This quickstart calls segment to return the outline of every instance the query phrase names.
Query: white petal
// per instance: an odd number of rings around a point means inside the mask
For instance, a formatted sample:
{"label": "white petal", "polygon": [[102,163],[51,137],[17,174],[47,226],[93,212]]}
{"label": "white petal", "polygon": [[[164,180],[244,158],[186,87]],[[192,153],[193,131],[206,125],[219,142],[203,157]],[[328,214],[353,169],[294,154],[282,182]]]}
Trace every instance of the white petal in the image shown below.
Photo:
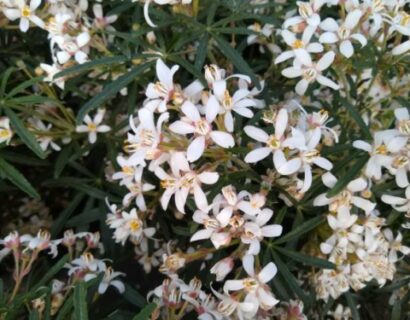
{"label": "white petal", "polygon": [[322,181],[325,186],[329,188],[333,188],[336,183],[337,183],[337,179],[334,175],[329,172],[326,172],[322,177]]}
{"label": "white petal", "polygon": [[293,78],[300,77],[302,74],[302,70],[300,68],[290,67],[282,70],[281,74],[285,77],[289,78]]}
{"label": "white petal", "polygon": [[263,283],[266,283],[270,281],[276,275],[277,271],[277,269],[274,263],[272,262],[271,262],[265,266],[258,275],[259,280]]}
{"label": "white petal", "polygon": [[253,150],[247,154],[244,160],[248,163],[255,163],[265,158],[271,153],[271,149],[267,147],[261,147],[263,148],[258,148],[254,150]]}
{"label": "white petal", "polygon": [[283,227],[280,225],[270,225],[262,227],[262,233],[264,237],[277,237],[281,235],[283,230]]}
{"label": "white petal", "polygon": [[208,184],[212,184],[216,183],[219,178],[219,174],[215,172],[202,172],[202,173],[198,175],[198,179],[203,183]]}
{"label": "white petal", "polygon": [[260,142],[266,143],[269,137],[269,135],[264,131],[254,126],[246,126],[244,129],[245,133],[250,137]]}
{"label": "white petal", "polygon": [[196,185],[194,187],[194,198],[196,206],[200,209],[206,209],[206,208],[208,205],[207,199],[205,194],[201,188],[200,186]]}
{"label": "white petal", "polygon": [[232,136],[228,133],[220,131],[212,131],[210,134],[211,139],[217,144],[222,147],[225,148],[230,148],[234,146],[235,144],[235,142]]}
{"label": "white petal", "polygon": [[410,40],[408,40],[393,48],[392,53],[394,55],[400,55],[410,50]]}
{"label": "white petal", "polygon": [[352,38],[358,41],[361,45],[363,48],[367,43],[367,39],[361,34],[358,33],[351,35],[351,39]]}
{"label": "white petal", "polygon": [[182,135],[189,134],[195,132],[195,127],[188,123],[180,120],[178,120],[170,125],[169,128],[169,129],[175,133],[182,134]]}
{"label": "white petal", "polygon": [[352,203],[357,207],[361,208],[363,210],[367,213],[374,210],[376,204],[366,199],[364,199],[360,197],[353,197],[352,199]]}
{"label": "white petal", "polygon": [[310,55],[307,51],[306,49],[301,49],[303,48],[294,50],[295,55],[300,62],[307,66],[309,66],[313,63],[312,62]]}
{"label": "white petal", "polygon": [[325,158],[321,157],[318,157],[313,159],[313,163],[314,163],[318,166],[326,170],[331,170],[333,168],[333,164],[328,160]]}
{"label": "white petal", "polygon": [[181,110],[190,120],[195,121],[199,121],[200,119],[200,114],[196,106],[191,102],[187,100],[188,101],[185,101],[181,107]]}
{"label": "white petal", "polygon": [[351,30],[355,28],[359,21],[362,15],[362,11],[358,9],[355,10],[350,12],[349,13],[346,18],[344,24],[345,27]]}
{"label": "white petal", "polygon": [[278,139],[282,137],[287,127],[288,121],[288,113],[286,109],[284,108],[282,108],[278,113],[276,118],[275,125],[275,137],[278,138]]}
{"label": "white petal", "polygon": [[240,290],[244,288],[244,285],[242,280],[227,280],[225,283],[224,287],[224,291],[227,293],[230,291],[236,291]]}
{"label": "white petal", "polygon": [[193,234],[190,240],[190,242],[198,241],[199,240],[209,239],[213,231],[212,229],[203,229],[198,231]]}
{"label": "white petal", "polygon": [[352,44],[350,40],[343,40],[340,46],[340,51],[346,58],[350,58],[353,54],[354,53],[354,49]]}
{"label": "white petal", "polygon": [[205,149],[205,137],[203,136],[199,136],[192,141],[188,147],[187,152],[187,159],[189,162],[193,162],[199,159],[202,155]]}
{"label": "white petal", "polygon": [[335,43],[339,40],[336,34],[332,32],[325,32],[320,36],[319,41],[322,43]]}
{"label": "white petal", "polygon": [[322,71],[328,68],[333,62],[335,58],[335,53],[332,51],[330,51],[323,55],[322,58],[318,61],[317,66],[318,70]]}
{"label": "white petal", "polygon": [[363,178],[358,178],[354,180],[348,183],[350,184],[347,185],[347,189],[352,192],[356,192],[363,191],[367,186],[367,181]]}
{"label": "white petal", "polygon": [[339,26],[337,22],[332,18],[327,18],[320,23],[320,28],[325,31],[336,32],[339,28]]}
{"label": "white petal", "polygon": [[242,259],[242,263],[244,268],[248,275],[252,277],[255,275],[254,268],[254,256],[252,255],[245,255]]}
{"label": "white petal", "polygon": [[209,98],[205,107],[205,111],[206,119],[209,123],[212,123],[214,121],[220,110],[220,106],[215,96],[211,95]]}
{"label": "white petal", "polygon": [[329,87],[335,90],[337,90],[341,87],[339,85],[328,78],[321,75],[318,75],[317,77],[317,81],[321,84],[325,86]]}
{"label": "white petal", "polygon": [[309,82],[305,79],[301,79],[297,84],[295,88],[296,93],[302,96],[304,95],[309,85]]}

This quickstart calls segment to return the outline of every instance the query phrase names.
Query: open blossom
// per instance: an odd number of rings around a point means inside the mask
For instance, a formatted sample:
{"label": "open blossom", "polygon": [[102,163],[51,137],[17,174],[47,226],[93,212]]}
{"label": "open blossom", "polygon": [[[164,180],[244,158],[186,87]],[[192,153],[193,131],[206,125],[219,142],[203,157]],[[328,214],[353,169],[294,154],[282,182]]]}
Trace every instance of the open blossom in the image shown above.
{"label": "open blossom", "polygon": [[[358,178],[348,183],[348,184],[344,190],[340,191],[340,193],[332,197],[328,198],[325,193],[321,194],[314,199],[314,206],[321,206],[328,205],[330,211],[336,212],[341,206],[345,206],[350,208],[353,205],[363,210],[367,213],[375,209],[376,204],[355,194],[367,190],[368,186],[367,181],[362,178]],[[334,187],[338,180],[329,171],[322,176],[322,180],[325,186],[326,186],[330,189]]]}
{"label": "open blossom", "polygon": [[381,200],[386,203],[392,206],[396,211],[400,212],[404,212],[410,215],[410,186],[408,186],[405,191],[405,198],[389,195],[382,195]]}
{"label": "open blossom", "polygon": [[270,310],[280,301],[276,300],[269,288],[266,284],[276,275],[277,271],[275,264],[271,262],[264,267],[259,273],[255,273],[254,266],[254,257],[250,255],[245,255],[242,260],[244,269],[249,277],[239,280],[227,280],[224,285],[224,292],[227,293],[234,291],[244,290],[245,294],[245,301],[254,303],[255,306],[254,315],[257,311],[260,308],[264,310]]}
{"label": "open blossom", "polygon": [[118,277],[126,275],[124,273],[115,271],[110,267],[106,267],[104,271],[104,275],[98,287],[98,293],[100,294],[104,294],[110,285],[111,286],[115,287],[121,294],[125,291],[125,287],[123,282],[117,279]]}
{"label": "open blossom", "polygon": [[54,41],[59,45],[60,50],[56,52],[57,61],[61,64],[65,64],[67,62],[73,57],[77,63],[81,64],[86,62],[88,58],[88,49],[89,51],[88,45],[91,39],[90,35],[86,30],[75,37],[67,36],[68,35],[54,37]]}
{"label": "open blossom", "polygon": [[169,69],[161,59],[157,59],[156,66],[156,73],[158,80],[156,83],[150,83],[146,90],[147,101],[145,103],[144,107],[152,111],[164,112],[167,110],[167,106],[168,102],[172,99],[176,89],[173,80],[174,75],[178,70],[180,66],[174,65]]}
{"label": "open blossom", "polygon": [[189,194],[193,193],[196,206],[200,209],[206,208],[209,205],[205,194],[201,187],[202,184],[214,184],[219,178],[219,174],[215,172],[203,171],[205,172],[198,173],[192,170],[188,170],[182,171],[178,170],[172,174],[166,173],[162,168],[158,167],[155,172],[156,176],[161,179],[161,187],[165,189],[165,190],[161,197],[161,204],[163,209],[166,210],[170,200],[173,195],[175,196],[175,204],[178,210],[183,213],[185,212],[184,208]]}
{"label": "open blossom", "polygon": [[35,13],[35,12],[41,4],[41,0],[30,0],[29,4],[24,0],[15,0],[15,7],[7,7],[2,11],[8,19],[13,20],[20,19],[19,27],[22,32],[26,32],[29,28],[31,22],[40,27],[40,28],[44,28],[45,24]]}
{"label": "open blossom", "polygon": [[9,144],[11,139],[13,135],[13,132],[10,127],[10,122],[9,118],[5,117],[0,117],[0,144],[4,142],[7,144]]}
{"label": "open blossom", "polygon": [[357,26],[362,15],[362,11],[358,9],[349,12],[345,20],[341,26],[338,25],[336,21],[332,18],[327,18],[320,24],[320,28],[325,31],[320,37],[319,41],[326,44],[331,43],[335,43],[340,42],[339,50],[346,58],[350,58],[354,53],[354,48],[352,44],[351,40],[355,40],[359,42],[363,46],[367,45],[367,40],[362,34],[358,33],[354,33],[353,31]]}
{"label": "open blossom", "polygon": [[193,1],[191,0],[145,0],[144,7],[144,18],[148,25],[154,28],[156,27],[155,23],[152,21],[149,15],[149,6],[151,2],[154,2],[155,4],[162,5],[169,5],[182,4],[186,5],[191,3]]}
{"label": "open blossom", "polygon": [[333,62],[335,57],[335,52],[329,51],[320,58],[317,62],[313,62],[310,58],[304,63],[303,63],[296,59],[294,61],[293,66],[282,70],[282,75],[288,78],[294,78],[303,77],[297,84],[295,90],[300,95],[304,95],[309,85],[310,84],[316,81],[321,84],[329,87],[335,90],[339,89],[339,85],[323,75],[321,74],[324,70],[328,69]]}
{"label": "open blossom", "polygon": [[197,160],[201,157],[207,146],[211,141],[224,148],[228,148],[233,147],[235,143],[233,137],[229,134],[225,132],[217,130],[213,130],[212,125],[219,111],[220,106],[215,97],[211,96],[205,106],[205,117],[201,117],[199,110],[195,105],[188,101],[187,101],[182,105],[181,110],[185,115],[182,119],[175,122],[170,125],[170,130],[179,134],[193,134],[194,138],[187,149],[187,157],[188,161],[193,162]]}
{"label": "open blossom", "polygon": [[97,140],[97,133],[105,133],[111,130],[109,126],[101,124],[103,120],[105,113],[105,109],[99,109],[93,119],[88,115],[87,114],[84,118],[85,125],[80,125],[76,127],[76,131],[80,133],[88,133],[88,139],[91,144],[94,144]]}
{"label": "open blossom", "polygon": [[308,26],[308,28],[315,29],[320,24],[321,20],[320,16],[318,12],[325,2],[326,1],[320,0],[311,0],[307,2],[297,1],[298,11],[299,15],[294,16],[289,18],[285,20],[284,24],[284,28],[288,28],[299,24],[305,22]]}

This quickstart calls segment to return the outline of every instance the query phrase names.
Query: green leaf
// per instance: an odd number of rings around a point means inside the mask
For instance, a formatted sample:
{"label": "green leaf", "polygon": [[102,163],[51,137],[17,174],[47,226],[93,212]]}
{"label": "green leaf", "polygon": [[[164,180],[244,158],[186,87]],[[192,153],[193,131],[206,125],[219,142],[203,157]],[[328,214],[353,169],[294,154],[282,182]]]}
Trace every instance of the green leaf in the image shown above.
{"label": "green leaf", "polygon": [[275,247],[275,249],[284,255],[296,261],[302,262],[302,263],[313,266],[326,269],[335,269],[335,265],[329,261],[322,259],[314,257],[294,251],[285,249],[280,247]]}
{"label": "green leaf", "polygon": [[298,226],[290,232],[284,235],[284,236],[277,239],[272,243],[277,244],[285,243],[302,235],[306,233],[320,225],[324,220],[324,216],[318,216],[316,217],[311,219]]}
{"label": "green leaf", "polygon": [[309,303],[308,297],[301,287],[299,283],[297,281],[295,277],[289,270],[286,265],[280,258],[278,254],[276,254],[272,249],[271,253],[272,253],[273,260],[277,267],[279,272],[287,282],[287,284],[291,289],[293,293],[295,293],[304,303],[306,307]]}
{"label": "green leaf", "polygon": [[79,111],[77,117],[77,122],[79,123],[83,120],[84,116],[101,105],[107,100],[113,96],[118,92],[125,87],[131,82],[138,76],[151,66],[154,62],[146,62],[134,68],[129,72],[123,75],[103,88],[102,92],[96,95],[83,106]]}
{"label": "green leaf", "polygon": [[58,78],[69,75],[93,69],[100,66],[107,66],[113,64],[119,64],[130,60],[130,58],[125,56],[114,56],[112,57],[106,57],[99,59],[90,61],[82,64],[78,64],[72,67],[65,69],[58,73],[54,76],[55,79]]}
{"label": "green leaf", "polygon": [[223,55],[231,61],[238,70],[240,72],[244,74],[249,76],[254,84],[260,89],[260,83],[253,71],[246,61],[242,58],[241,54],[234,49],[224,38],[216,35],[213,35],[214,40],[216,41],[220,50]]}
{"label": "green leaf", "polygon": [[9,118],[13,127],[17,134],[21,139],[36,155],[42,159],[46,158],[46,154],[45,153],[41,148],[39,144],[33,134],[29,131],[27,129],[24,124],[13,110],[9,108],[4,108],[6,114]]}
{"label": "green leaf", "polygon": [[135,320],[146,320],[150,319],[150,316],[153,312],[157,306],[155,303],[151,303],[147,305],[132,319]]}
{"label": "green leaf", "polygon": [[191,64],[185,60],[177,56],[169,56],[169,59],[175,62],[181,66],[185,69],[195,77],[204,85],[207,83],[204,77],[202,72],[201,72]]}
{"label": "green leaf", "polygon": [[394,303],[392,313],[391,320],[399,320],[401,319],[402,307],[401,302],[400,300],[396,300]]}
{"label": "green leaf", "polygon": [[18,93],[22,92],[23,91],[27,88],[30,87],[39,82],[44,78],[42,77],[37,77],[33,78],[23,82],[17,86],[12,89],[8,94],[7,92],[6,98],[8,98],[12,97]]}
{"label": "green leaf", "polygon": [[208,44],[209,38],[209,36],[206,32],[201,39],[199,41],[199,45],[197,49],[197,53],[195,59],[195,68],[200,71],[202,71],[202,68],[206,59],[207,53]]}
{"label": "green leaf", "polygon": [[146,303],[146,299],[136,290],[128,284],[125,284],[125,292],[123,293],[123,297],[129,302],[134,305],[140,308],[144,306]]}
{"label": "green leaf", "polygon": [[362,169],[366,164],[370,156],[366,155],[361,157],[360,157],[348,171],[340,178],[332,189],[330,189],[326,195],[328,198],[332,197],[336,195],[344,189],[347,185],[350,182],[359,174]]}
{"label": "green leaf", "polygon": [[55,163],[53,175],[55,179],[59,177],[69,161],[72,153],[72,146],[70,145],[68,145],[60,151],[57,158]]}
{"label": "green leaf", "polygon": [[13,166],[4,160],[5,159],[0,158],[0,172],[2,172],[4,176],[20,189],[26,193],[30,196],[37,199],[40,199],[40,196],[34,188],[26,178]]}
{"label": "green leaf", "polygon": [[352,317],[353,320],[360,320],[360,316],[358,311],[357,304],[354,299],[351,293],[350,292],[346,292],[344,295],[346,299],[348,305],[351,311]]}
{"label": "green leaf", "polygon": [[16,69],[15,67],[9,67],[2,75],[2,77],[0,87],[0,97],[3,97],[5,93],[6,86],[9,78],[11,75]]}
{"label": "green leaf", "polygon": [[36,284],[33,289],[35,290],[47,284],[59,271],[63,269],[64,265],[69,261],[69,256],[65,254],[58,262],[54,264],[53,265],[48,271]]}
{"label": "green leaf", "polygon": [[54,238],[63,230],[68,219],[74,212],[77,208],[80,203],[84,198],[84,194],[82,193],[78,193],[66,208],[59,214],[57,219],[53,222],[50,233],[51,231],[52,238]]}
{"label": "green leaf", "polygon": [[365,138],[369,140],[372,140],[372,135],[368,127],[358,112],[355,106],[352,105],[347,99],[343,98],[340,99],[340,100],[342,104],[347,110],[355,121],[361,130]]}
{"label": "green leaf", "polygon": [[74,291],[74,315],[76,320],[87,320],[88,318],[87,301],[87,290],[86,283],[84,282],[80,282],[75,286]]}

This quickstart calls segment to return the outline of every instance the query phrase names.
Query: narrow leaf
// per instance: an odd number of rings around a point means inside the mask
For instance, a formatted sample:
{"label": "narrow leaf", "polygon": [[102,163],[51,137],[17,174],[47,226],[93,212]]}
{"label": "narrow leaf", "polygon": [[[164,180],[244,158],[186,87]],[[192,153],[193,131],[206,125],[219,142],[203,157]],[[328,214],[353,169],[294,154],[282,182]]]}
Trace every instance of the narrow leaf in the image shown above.
{"label": "narrow leaf", "polygon": [[87,301],[87,290],[86,283],[84,282],[80,282],[75,286],[74,291],[74,315],[76,320],[87,320],[88,318]]}
{"label": "narrow leaf", "polygon": [[329,261],[304,254],[294,251],[278,247],[275,247],[275,249],[284,255],[296,261],[302,262],[302,263],[313,266],[326,269],[335,269],[335,265]]}
{"label": "narrow leaf", "polygon": [[285,243],[302,235],[306,233],[320,225],[324,220],[323,216],[319,216],[314,218],[313,218],[298,226],[290,232],[274,241],[273,243],[276,244]]}
{"label": "narrow leaf", "polygon": [[145,320],[150,319],[150,315],[152,314],[155,309],[157,305],[155,303],[151,303],[147,305],[132,319],[135,320]]}
{"label": "narrow leaf", "polygon": [[363,134],[366,139],[370,140],[372,139],[372,135],[368,127],[358,112],[355,106],[352,105],[349,101],[344,98],[341,98],[340,100],[342,104],[347,110],[355,121],[361,130]]}

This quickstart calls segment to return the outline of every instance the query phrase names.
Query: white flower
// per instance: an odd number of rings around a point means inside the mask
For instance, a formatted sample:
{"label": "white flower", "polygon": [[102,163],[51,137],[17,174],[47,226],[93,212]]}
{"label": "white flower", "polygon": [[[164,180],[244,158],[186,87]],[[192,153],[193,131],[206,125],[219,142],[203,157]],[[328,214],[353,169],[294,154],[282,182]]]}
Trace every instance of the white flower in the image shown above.
{"label": "white flower", "polygon": [[265,208],[255,217],[246,222],[243,227],[243,231],[241,235],[241,241],[246,244],[249,244],[249,248],[246,254],[251,255],[258,255],[260,251],[260,242],[265,238],[277,237],[281,235],[283,229],[281,225],[274,224],[266,225],[273,215],[273,211],[271,209]]}
{"label": "white flower", "polygon": [[[99,4],[94,4],[93,8],[93,12],[95,17],[94,24],[99,28],[104,28],[110,30],[109,28],[108,28],[110,24],[114,23],[117,20],[118,16],[116,15],[104,16],[102,6]],[[111,30],[113,30],[112,26]]]}
{"label": "white flower", "polygon": [[210,270],[211,273],[216,275],[216,281],[223,281],[227,275],[231,272],[234,266],[234,262],[233,258],[229,257],[227,257],[217,262]]}
{"label": "white flower", "polygon": [[334,82],[328,78],[322,75],[322,71],[326,70],[333,63],[335,56],[335,52],[329,51],[321,57],[317,63],[313,62],[309,59],[308,63],[304,64],[299,61],[300,60],[295,59],[292,67],[287,68],[282,71],[282,75],[288,78],[292,78],[303,77],[297,84],[295,90],[300,95],[304,95],[309,85],[310,84],[316,81],[325,86],[327,86],[335,90],[339,89],[339,85]]}
{"label": "white flower", "polygon": [[180,66],[174,65],[170,70],[161,59],[157,59],[156,68],[156,74],[159,81],[155,83],[150,83],[146,90],[147,101],[144,105],[144,107],[152,111],[165,112],[167,109],[167,104],[169,100],[171,100],[175,88],[173,80],[174,75],[178,70]]}
{"label": "white flower", "polygon": [[253,118],[253,113],[248,107],[255,107],[257,104],[255,100],[250,98],[250,91],[246,89],[239,89],[231,96],[227,88],[227,84],[225,80],[221,80],[214,82],[212,87],[213,91],[221,106],[221,113],[224,114],[224,123],[225,127],[228,132],[233,132],[234,126],[234,121],[232,111],[244,117],[249,118]]}
{"label": "white flower", "polygon": [[90,35],[88,31],[85,31],[77,35],[75,38],[68,35],[54,37],[54,40],[58,45],[61,50],[56,53],[58,63],[63,64],[69,61],[71,57],[74,57],[75,61],[81,64],[86,62],[88,58],[88,49],[89,51],[88,45],[91,39]]}
{"label": "white flower", "polygon": [[243,267],[249,277],[239,280],[227,280],[224,285],[224,292],[227,293],[234,291],[244,290],[246,294],[245,299],[246,302],[252,302],[256,305],[255,315],[259,307],[264,310],[269,310],[275,306],[279,301],[275,299],[267,284],[277,273],[277,269],[273,261],[268,264],[257,274],[255,273],[254,266],[254,256],[250,255],[243,256]]}
{"label": "white flower", "polygon": [[275,60],[275,64],[283,62],[291,58],[296,57],[302,63],[307,64],[311,63],[311,59],[308,53],[319,53],[323,51],[323,46],[319,43],[309,43],[313,35],[314,30],[310,28],[306,28],[303,33],[302,39],[297,39],[294,33],[287,30],[283,30],[281,34],[286,44],[292,48],[292,50],[285,51],[280,54]]}
{"label": "white flower", "polygon": [[395,153],[398,152],[404,148],[407,142],[407,137],[400,136],[396,136],[395,130],[384,131],[376,132],[374,136],[374,140],[372,145],[362,140],[358,140],[353,142],[353,147],[360,149],[369,153],[370,157],[367,163],[365,170],[365,175],[370,178],[374,178],[377,180],[381,179],[382,173],[382,167],[390,168],[393,160],[391,153]]}
{"label": "white flower", "polygon": [[28,28],[29,30],[30,21],[41,28],[44,28],[45,24],[39,17],[35,15],[35,11],[41,4],[41,0],[31,0],[29,5],[27,5],[26,0],[15,0],[16,8],[3,8],[3,12],[8,19],[13,20],[20,19],[19,27],[22,32],[27,32]]}
{"label": "white flower", "polygon": [[406,189],[405,194],[405,198],[398,197],[396,196],[386,195],[382,195],[381,200],[386,203],[392,206],[396,211],[401,212],[405,212],[410,215],[410,187],[409,185]]}
{"label": "white flower", "polygon": [[389,261],[394,263],[398,261],[398,257],[397,252],[401,252],[404,255],[409,255],[410,253],[410,248],[402,244],[403,237],[401,233],[399,231],[395,239],[392,230],[387,228],[383,232],[384,235],[386,239],[389,243],[390,248],[389,257]]}
{"label": "white flower", "polygon": [[308,28],[315,30],[320,23],[321,19],[319,13],[318,13],[320,9],[325,2],[326,1],[320,0],[311,0],[308,2],[297,1],[299,15],[286,19],[284,23],[284,28],[288,28],[295,25],[305,22],[308,26]]}
{"label": "white flower", "polygon": [[135,198],[135,202],[138,207],[140,211],[146,211],[146,206],[143,194],[145,192],[150,191],[155,189],[155,186],[151,184],[142,182],[142,178],[143,168],[138,166],[134,171],[134,177],[133,175],[134,180],[125,180],[123,184],[130,192],[124,196],[123,201],[123,205],[126,206],[130,205],[131,200]]}
{"label": "white flower", "polygon": [[264,143],[266,146],[259,148],[253,150],[247,154],[244,160],[249,163],[255,163],[265,158],[271,154],[272,152],[274,156],[276,152],[282,148],[282,143],[285,139],[284,135],[287,128],[288,122],[288,114],[286,109],[281,109],[278,113],[276,117],[275,124],[275,132],[273,135],[269,135],[263,130],[253,126],[247,126],[243,129],[247,135],[257,141]]}
{"label": "white flower", "polygon": [[104,271],[104,274],[103,278],[98,287],[98,293],[100,294],[104,294],[108,288],[109,286],[113,286],[121,293],[125,292],[125,287],[123,282],[119,280],[115,280],[120,276],[124,276],[125,274],[121,272],[115,272],[111,267],[107,267]]}
{"label": "white flower", "polygon": [[[357,179],[350,181],[344,190],[341,191],[336,195],[330,198],[326,197],[326,193],[321,194],[314,199],[313,206],[321,206],[328,205],[330,211],[337,211],[339,207],[344,206],[349,208],[353,205],[363,210],[367,213],[375,209],[376,204],[371,202],[368,200],[358,196],[354,193],[365,191],[368,187],[366,180],[362,178],[357,178]],[[326,172],[322,177],[323,184],[330,189],[334,187],[337,182],[337,178],[329,172]]]}
{"label": "white flower", "polygon": [[13,135],[13,132],[10,127],[10,122],[9,118],[5,117],[0,117],[0,144],[4,142],[8,145]]}
{"label": "white flower", "polygon": [[76,127],[76,132],[83,133],[89,132],[88,133],[88,139],[91,144],[94,144],[97,140],[97,133],[105,133],[111,130],[109,126],[100,124],[103,120],[105,113],[105,109],[99,109],[94,118],[93,119],[88,115],[85,116],[83,121],[87,124],[85,125],[80,125]]}
{"label": "white flower", "polygon": [[148,25],[154,28],[156,27],[156,26],[151,19],[149,15],[149,6],[151,2],[153,2],[159,5],[165,5],[172,4],[170,5],[178,4],[178,3],[186,5],[191,3],[193,1],[191,0],[145,0],[144,7],[144,17]]}
{"label": "white flower", "polygon": [[71,263],[66,265],[66,268],[68,268],[68,276],[75,274],[83,276],[85,281],[90,281],[96,277],[95,272],[100,272],[106,270],[106,266],[104,261],[99,259],[95,259],[93,255],[89,251],[83,254],[78,258],[74,259]]}
{"label": "white flower", "polygon": [[42,150],[45,151],[47,150],[49,146],[54,150],[56,151],[60,151],[61,149],[53,140],[52,136],[47,136],[47,132],[51,131],[52,125],[52,124],[45,125],[40,119],[30,118],[30,122],[35,126],[35,129],[41,131],[41,133],[40,134],[36,134],[36,137],[39,143]]}
{"label": "white flower", "polygon": [[65,78],[63,77],[59,77],[55,79],[54,80],[55,75],[62,71],[62,69],[59,65],[55,63],[51,65],[41,63],[40,66],[47,74],[47,75],[43,80],[43,81],[52,83],[58,86],[59,88],[64,90],[65,84]]}
{"label": "white flower", "polygon": [[325,31],[320,37],[319,41],[323,43],[333,43],[340,42],[339,50],[346,58],[350,58],[354,54],[354,49],[352,44],[351,39],[358,41],[363,47],[367,44],[367,40],[362,34],[353,32],[359,22],[362,15],[362,11],[357,9],[353,11],[349,12],[343,24],[339,27],[336,21],[332,18],[327,18],[320,24],[320,28]]}
{"label": "white flower", "polygon": [[201,183],[208,184],[214,184],[219,178],[219,174],[215,172],[208,172],[206,171],[198,173],[192,170],[183,172],[175,172],[171,175],[166,173],[162,168],[158,167],[155,171],[156,176],[161,179],[161,187],[166,189],[161,197],[161,204],[163,209],[166,210],[172,196],[175,195],[175,203],[178,210],[183,213],[186,211],[184,209],[187,198],[190,193],[193,193],[196,206],[200,209],[205,209],[208,205],[207,199],[205,194],[201,187]]}
{"label": "white flower", "polygon": [[180,110],[186,115],[182,119],[175,122],[170,125],[170,130],[176,133],[185,135],[186,134],[194,134],[194,138],[187,149],[187,157],[188,161],[193,162],[200,158],[211,140],[218,145],[224,148],[228,148],[233,147],[235,143],[233,137],[228,133],[221,131],[213,130],[212,125],[219,111],[220,105],[214,96],[211,96],[208,101],[205,107],[205,117],[201,117],[197,107],[189,101],[185,101]]}

